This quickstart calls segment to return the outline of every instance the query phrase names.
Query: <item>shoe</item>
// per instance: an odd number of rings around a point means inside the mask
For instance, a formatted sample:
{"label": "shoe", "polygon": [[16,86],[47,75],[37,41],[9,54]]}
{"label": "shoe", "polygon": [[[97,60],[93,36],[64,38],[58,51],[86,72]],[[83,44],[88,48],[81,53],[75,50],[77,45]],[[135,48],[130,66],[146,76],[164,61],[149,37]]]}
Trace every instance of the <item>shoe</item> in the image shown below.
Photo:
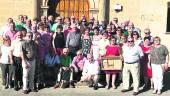
{"label": "shoe", "polygon": [[75,88],[74,82],[70,82],[69,88],[70,87],[71,88]]}
{"label": "shoe", "polygon": [[34,89],[32,89],[31,92],[38,92],[38,90]]}
{"label": "shoe", "polygon": [[138,95],[138,92],[133,92],[133,96],[134,94],[135,96]]}
{"label": "shoe", "polygon": [[7,87],[6,86],[2,86],[2,89],[7,89]]}
{"label": "shoe", "polygon": [[17,91],[20,89],[18,87],[14,87],[14,90]]}
{"label": "shoe", "polygon": [[122,89],[121,92],[125,92],[129,91],[129,89]]}
{"label": "shoe", "polygon": [[158,90],[157,94],[160,95],[162,94],[161,90]]}
{"label": "shoe", "polygon": [[54,88],[55,89],[60,87],[60,83],[59,82],[57,83],[53,86]]}
{"label": "shoe", "polygon": [[153,92],[151,93],[156,94],[157,92],[157,90],[153,90]]}
{"label": "shoe", "polygon": [[93,88],[95,90],[99,89],[98,88],[98,85],[96,83]]}
{"label": "shoe", "polygon": [[25,94],[28,94],[28,90],[23,90],[24,95]]}
{"label": "shoe", "polygon": [[109,85],[107,85],[106,84],[105,89],[109,89]]}
{"label": "shoe", "polygon": [[7,87],[11,89],[13,87],[10,85]]}

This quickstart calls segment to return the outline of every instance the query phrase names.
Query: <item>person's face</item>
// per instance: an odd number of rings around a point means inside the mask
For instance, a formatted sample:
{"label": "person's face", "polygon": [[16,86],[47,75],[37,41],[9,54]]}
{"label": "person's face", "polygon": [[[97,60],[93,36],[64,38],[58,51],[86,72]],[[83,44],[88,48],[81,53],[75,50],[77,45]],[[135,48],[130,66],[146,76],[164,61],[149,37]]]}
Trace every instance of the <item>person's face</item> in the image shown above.
{"label": "person's face", "polygon": [[150,32],[146,30],[145,32],[144,30],[145,37],[149,37],[150,36]]}
{"label": "person's face", "polygon": [[31,28],[32,32],[36,32],[37,31],[37,27],[36,26],[32,26]]}
{"label": "person's face", "polygon": [[121,38],[121,42],[124,43],[126,43],[126,37],[122,36]]}
{"label": "person's face", "polygon": [[103,38],[106,39],[108,38],[108,35],[107,34],[103,34]]}
{"label": "person's face", "polygon": [[85,31],[86,36],[87,35],[89,35],[89,30],[87,28]]}
{"label": "person's face", "polygon": [[34,36],[30,33],[27,33],[26,35],[26,39],[27,41],[31,41],[33,37]]}
{"label": "person's face", "polygon": [[160,43],[160,39],[156,38],[154,40],[154,44],[157,45],[161,44]]}
{"label": "person's face", "polygon": [[117,35],[120,35],[121,33],[121,29],[117,29],[116,32]]}
{"label": "person's face", "polygon": [[57,33],[61,33],[63,31],[59,28],[57,28]]}
{"label": "person's face", "polygon": [[16,38],[20,40],[21,40],[23,36],[21,31],[18,31],[16,35]]}
{"label": "person's face", "polygon": [[41,18],[41,22],[46,22],[47,19],[46,16],[42,16]]}
{"label": "person's face", "polygon": [[15,24],[14,23],[10,23],[9,28],[12,32],[15,28]]}
{"label": "person's face", "polygon": [[115,45],[116,41],[117,40],[113,38],[112,40],[111,38],[111,45]]}
{"label": "person's face", "polygon": [[107,31],[110,32],[112,31],[111,27],[107,27]]}
{"label": "person's face", "polygon": [[71,26],[71,22],[67,22],[67,26],[70,27]]}
{"label": "person's face", "polygon": [[10,17],[8,20],[8,23],[12,23],[13,21],[12,17],[11,19]]}
{"label": "person's face", "polygon": [[146,39],[144,42],[145,45],[150,45],[150,43],[149,39]]}
{"label": "person's face", "polygon": [[68,51],[64,50],[63,53],[64,56],[67,56],[68,55]]}
{"label": "person's face", "polygon": [[27,33],[24,29],[22,32],[23,37],[24,36],[26,36],[26,32]]}
{"label": "person's face", "polygon": [[24,20],[23,16],[20,16],[19,19],[19,21],[24,22]]}
{"label": "person's face", "polygon": [[100,34],[99,33],[99,32],[96,28],[94,31],[95,36],[96,35]]}
{"label": "person's face", "polygon": [[87,55],[87,58],[90,63],[94,62],[93,61],[93,56],[91,55]]}
{"label": "person's face", "polygon": [[129,46],[133,46],[134,44],[134,40],[131,38],[128,39],[128,44]]}
{"label": "person's face", "polygon": [[133,38],[137,39],[138,37],[137,33],[133,33]]}

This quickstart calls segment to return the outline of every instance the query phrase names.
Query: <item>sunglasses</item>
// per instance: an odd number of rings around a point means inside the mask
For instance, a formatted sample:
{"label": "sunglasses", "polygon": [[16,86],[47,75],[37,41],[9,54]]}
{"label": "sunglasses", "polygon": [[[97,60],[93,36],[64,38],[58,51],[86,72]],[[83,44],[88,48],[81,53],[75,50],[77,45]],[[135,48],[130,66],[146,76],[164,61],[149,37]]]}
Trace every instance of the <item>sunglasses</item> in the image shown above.
{"label": "sunglasses", "polygon": [[127,41],[130,42],[135,42],[133,41]]}
{"label": "sunglasses", "polygon": [[150,33],[146,33],[144,34],[148,34]]}
{"label": "sunglasses", "polygon": [[134,34],[132,35],[136,35],[138,34]]}

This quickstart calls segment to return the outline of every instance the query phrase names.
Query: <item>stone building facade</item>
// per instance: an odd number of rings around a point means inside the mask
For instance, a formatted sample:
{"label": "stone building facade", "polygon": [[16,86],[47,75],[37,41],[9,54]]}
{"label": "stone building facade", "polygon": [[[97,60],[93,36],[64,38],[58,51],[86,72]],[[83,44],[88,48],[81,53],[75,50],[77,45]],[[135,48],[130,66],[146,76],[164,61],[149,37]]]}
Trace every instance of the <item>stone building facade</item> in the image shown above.
{"label": "stone building facade", "polygon": [[[170,10],[170,3],[168,4],[169,0],[87,0],[89,3],[89,16],[93,16],[100,21],[103,20],[110,20],[114,17],[118,17],[120,22],[127,20],[130,20],[134,22],[135,26],[139,27],[143,31],[144,28],[149,27],[153,33],[150,33],[154,36],[158,36],[162,37],[162,43],[168,46],[169,50],[170,49],[170,45],[168,44],[170,40],[169,38],[170,36],[168,33],[170,33],[170,31],[166,29],[170,26],[167,25],[167,23],[170,17],[168,14],[168,9]],[[49,7],[48,2],[46,6],[42,6],[42,0],[0,0],[0,14],[1,12],[0,19],[0,27],[6,23],[8,17],[13,17],[16,21],[19,14],[24,14],[29,16],[31,18],[38,17],[43,14],[47,14],[47,12]],[[47,2],[53,1],[61,1],[59,0],[47,0]],[[116,8],[121,8],[121,10],[117,11]],[[170,11],[169,12],[170,15]]]}

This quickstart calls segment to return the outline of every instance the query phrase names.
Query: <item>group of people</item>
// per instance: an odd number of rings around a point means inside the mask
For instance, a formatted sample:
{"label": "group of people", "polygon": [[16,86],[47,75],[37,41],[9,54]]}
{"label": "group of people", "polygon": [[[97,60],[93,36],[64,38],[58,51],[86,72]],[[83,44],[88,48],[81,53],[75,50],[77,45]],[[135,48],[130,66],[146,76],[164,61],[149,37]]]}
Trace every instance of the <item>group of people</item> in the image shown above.
{"label": "group of people", "polygon": [[[3,86],[4,89],[13,87],[17,91],[22,87],[24,95],[30,92],[37,92],[36,83],[41,83],[46,81],[43,73],[45,73],[44,67],[54,68],[55,72],[56,80],[57,78],[54,88],[58,88],[59,87],[64,88],[67,86],[71,87],[75,87],[75,83],[89,82],[89,87],[93,87],[95,91],[98,89],[98,85],[101,74],[105,74],[105,89],[116,89],[117,86],[115,81],[117,76],[121,79],[122,77],[123,89],[120,91],[124,92],[129,91],[131,86],[129,81],[133,80],[133,95],[137,95],[139,92],[139,85],[142,79],[144,81],[144,85],[143,89],[147,89],[152,88],[154,94],[161,94],[163,85],[163,76],[164,72],[168,69],[169,57],[169,52],[166,46],[162,45],[160,37],[156,36],[156,37],[151,36],[151,32],[149,28],[144,29],[144,36],[141,36],[141,30],[135,26],[132,21],[118,22],[118,18],[114,18],[109,22],[102,21],[100,22],[93,17],[88,21],[84,15],[78,20],[75,16],[67,17],[59,16],[55,18],[51,15],[47,16],[41,16],[40,20],[37,18],[32,19],[34,20],[29,19],[27,15],[19,15],[17,21],[15,21],[11,18],[8,18],[6,26],[5,24],[1,30],[1,34],[3,38],[3,43],[0,48],[1,57],[0,58]],[[118,55],[122,61],[123,66],[122,70],[101,70],[102,60],[103,57],[109,57],[113,58]],[[130,78],[130,74],[132,75]]]}

